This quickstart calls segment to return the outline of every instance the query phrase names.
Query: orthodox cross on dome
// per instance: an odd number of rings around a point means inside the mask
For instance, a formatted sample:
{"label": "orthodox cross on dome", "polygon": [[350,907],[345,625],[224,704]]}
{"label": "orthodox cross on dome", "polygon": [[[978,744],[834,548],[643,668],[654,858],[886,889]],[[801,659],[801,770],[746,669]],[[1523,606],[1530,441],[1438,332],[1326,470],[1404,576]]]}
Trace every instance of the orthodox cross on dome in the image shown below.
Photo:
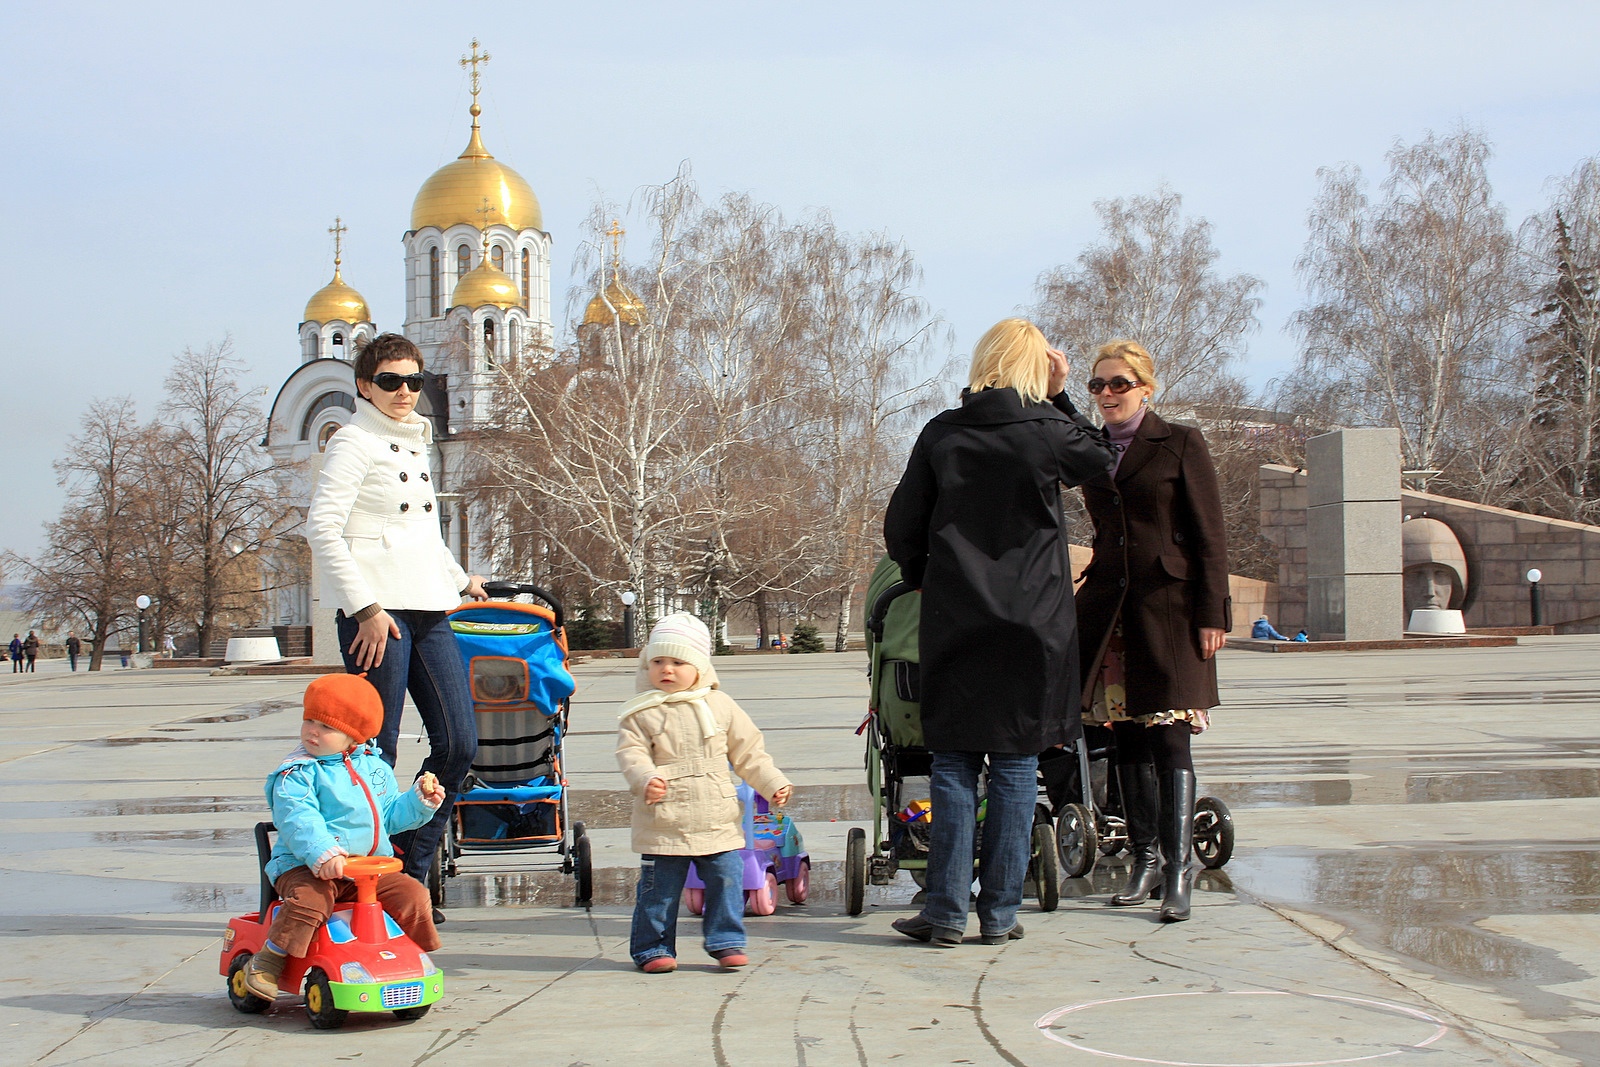
{"label": "orthodox cross on dome", "polygon": [[471,42],[471,53],[461,57],[460,64],[463,69],[470,69],[471,75],[471,93],[473,100],[470,111],[474,119],[474,126],[481,111],[478,102],[478,98],[480,91],[480,76],[479,65],[487,63],[492,57],[486,52],[479,53],[479,41],[474,37]]}
{"label": "orthodox cross on dome", "polygon": [[486,261],[489,253],[489,228],[492,224],[497,210],[493,205],[489,197],[485,196],[482,200],[482,207],[475,212],[483,218],[480,228],[482,234],[483,256]]}
{"label": "orthodox cross on dome", "polygon": [[626,230],[620,226],[620,220],[614,218],[610,228],[606,232],[606,236],[611,237],[613,245],[613,260],[612,271],[614,279],[619,275],[620,267],[620,241]]}
{"label": "orthodox cross on dome", "polygon": [[343,226],[341,217],[336,217],[335,224],[326,231],[333,235],[335,239],[335,268],[338,272],[342,258],[342,237],[344,233],[348,232],[348,228]]}

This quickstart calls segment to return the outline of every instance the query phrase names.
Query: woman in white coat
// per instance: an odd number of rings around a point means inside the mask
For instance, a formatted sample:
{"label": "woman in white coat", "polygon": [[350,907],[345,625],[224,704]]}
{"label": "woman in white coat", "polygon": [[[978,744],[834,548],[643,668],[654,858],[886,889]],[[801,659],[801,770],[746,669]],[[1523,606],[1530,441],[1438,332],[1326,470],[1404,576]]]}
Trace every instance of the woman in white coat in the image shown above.
{"label": "woman in white coat", "polygon": [[468,680],[445,614],[468,597],[485,600],[481,577],[466,575],[443,541],[430,467],[431,424],[414,410],[424,381],[421,353],[409,339],[390,333],[375,337],[358,351],[354,371],[359,398],[351,421],[330,438],[307,516],[307,538],[325,586],[336,602],[339,643],[347,671],[366,674],[383,698],[385,717],[377,741],[383,758],[393,767],[405,694],[409,690],[427,733],[431,749],[417,773],[434,772],[446,791],[446,799],[427,825],[394,839],[408,875],[425,881],[458,791],[476,753],[477,737]]}

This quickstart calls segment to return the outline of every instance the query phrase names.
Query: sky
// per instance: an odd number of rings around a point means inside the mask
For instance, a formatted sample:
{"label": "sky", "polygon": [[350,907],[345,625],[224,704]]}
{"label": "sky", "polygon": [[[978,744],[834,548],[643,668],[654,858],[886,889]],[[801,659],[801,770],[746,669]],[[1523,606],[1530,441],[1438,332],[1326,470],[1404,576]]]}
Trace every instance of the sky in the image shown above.
{"label": "sky", "polygon": [[483,71],[483,141],[532,184],[554,241],[552,297],[561,333],[582,221],[597,198],[624,202],[689,162],[704,194],[744,191],[794,217],[826,209],[846,231],[885,231],[911,247],[924,271],[923,295],[950,325],[960,354],[992,323],[1031,302],[1039,273],[1072,261],[1098,234],[1095,201],[1173,188],[1189,215],[1210,220],[1222,270],[1263,279],[1265,303],[1243,367],[1253,385],[1290,372],[1296,344],[1284,325],[1303,297],[1294,272],[1320,167],[1356,164],[1376,183],[1392,145],[1472,125],[1496,146],[1489,174],[1513,224],[1543,206],[1550,182],[1600,150],[1600,4],[1413,0],[1237,3],[917,2],[502,4],[486,8],[418,3],[100,4],[0,2],[0,215],[13,247],[0,261],[0,449],[0,547],[31,554],[64,502],[52,468],[91,399],[128,395],[153,417],[173,355],[230,337],[254,387],[274,392],[299,361],[296,331],[306,299],[331,278],[333,217],[346,223],[343,276],[365,296],[380,329],[401,327],[402,239],[417,188],[467,143],[468,76],[457,63],[474,36],[493,57]]}

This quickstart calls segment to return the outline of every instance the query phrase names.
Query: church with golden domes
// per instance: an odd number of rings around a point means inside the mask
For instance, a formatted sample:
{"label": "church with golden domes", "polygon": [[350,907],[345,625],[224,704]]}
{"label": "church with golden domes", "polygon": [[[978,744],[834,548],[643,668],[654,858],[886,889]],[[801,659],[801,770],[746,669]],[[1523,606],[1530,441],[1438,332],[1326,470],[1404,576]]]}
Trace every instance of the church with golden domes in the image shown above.
{"label": "church with golden domes", "polygon": [[[416,411],[431,420],[436,447],[433,457],[444,538],[469,574],[484,567],[473,551],[474,512],[460,494],[472,439],[487,429],[491,419],[491,385],[498,356],[551,343],[550,272],[551,235],[545,230],[539,200],[525,178],[487,151],[480,128],[479,66],[490,58],[474,42],[462,65],[471,69],[471,126],[465,151],[429,176],[417,192],[403,240],[405,261],[405,318],[398,330],[422,349],[428,380]],[[314,649],[318,660],[338,659],[331,628],[332,608],[322,610],[304,544],[295,545],[326,442],[355,409],[353,362],[356,344],[385,330],[372,321],[366,300],[342,276],[342,220],[335,220],[334,278],[310,297],[299,326],[300,366],[286,379],[272,405],[266,445],[285,474],[282,490],[296,512],[285,522],[280,543],[287,546],[270,564],[269,624],[280,626],[316,626]]]}

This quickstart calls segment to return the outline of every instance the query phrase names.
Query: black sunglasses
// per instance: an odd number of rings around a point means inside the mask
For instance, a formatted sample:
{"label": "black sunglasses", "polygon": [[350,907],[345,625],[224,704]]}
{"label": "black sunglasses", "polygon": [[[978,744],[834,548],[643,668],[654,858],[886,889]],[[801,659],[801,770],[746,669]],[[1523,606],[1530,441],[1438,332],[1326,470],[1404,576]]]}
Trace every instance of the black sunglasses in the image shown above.
{"label": "black sunglasses", "polygon": [[392,372],[382,372],[374,375],[372,381],[379,388],[386,392],[397,392],[403,385],[407,387],[414,393],[421,393],[424,383],[424,374],[420,372],[408,375],[402,375]]}
{"label": "black sunglasses", "polygon": [[1097,377],[1090,379],[1086,384],[1088,391],[1094,395],[1098,395],[1107,389],[1117,396],[1124,394],[1140,385],[1139,381],[1132,381],[1120,376],[1109,380]]}

